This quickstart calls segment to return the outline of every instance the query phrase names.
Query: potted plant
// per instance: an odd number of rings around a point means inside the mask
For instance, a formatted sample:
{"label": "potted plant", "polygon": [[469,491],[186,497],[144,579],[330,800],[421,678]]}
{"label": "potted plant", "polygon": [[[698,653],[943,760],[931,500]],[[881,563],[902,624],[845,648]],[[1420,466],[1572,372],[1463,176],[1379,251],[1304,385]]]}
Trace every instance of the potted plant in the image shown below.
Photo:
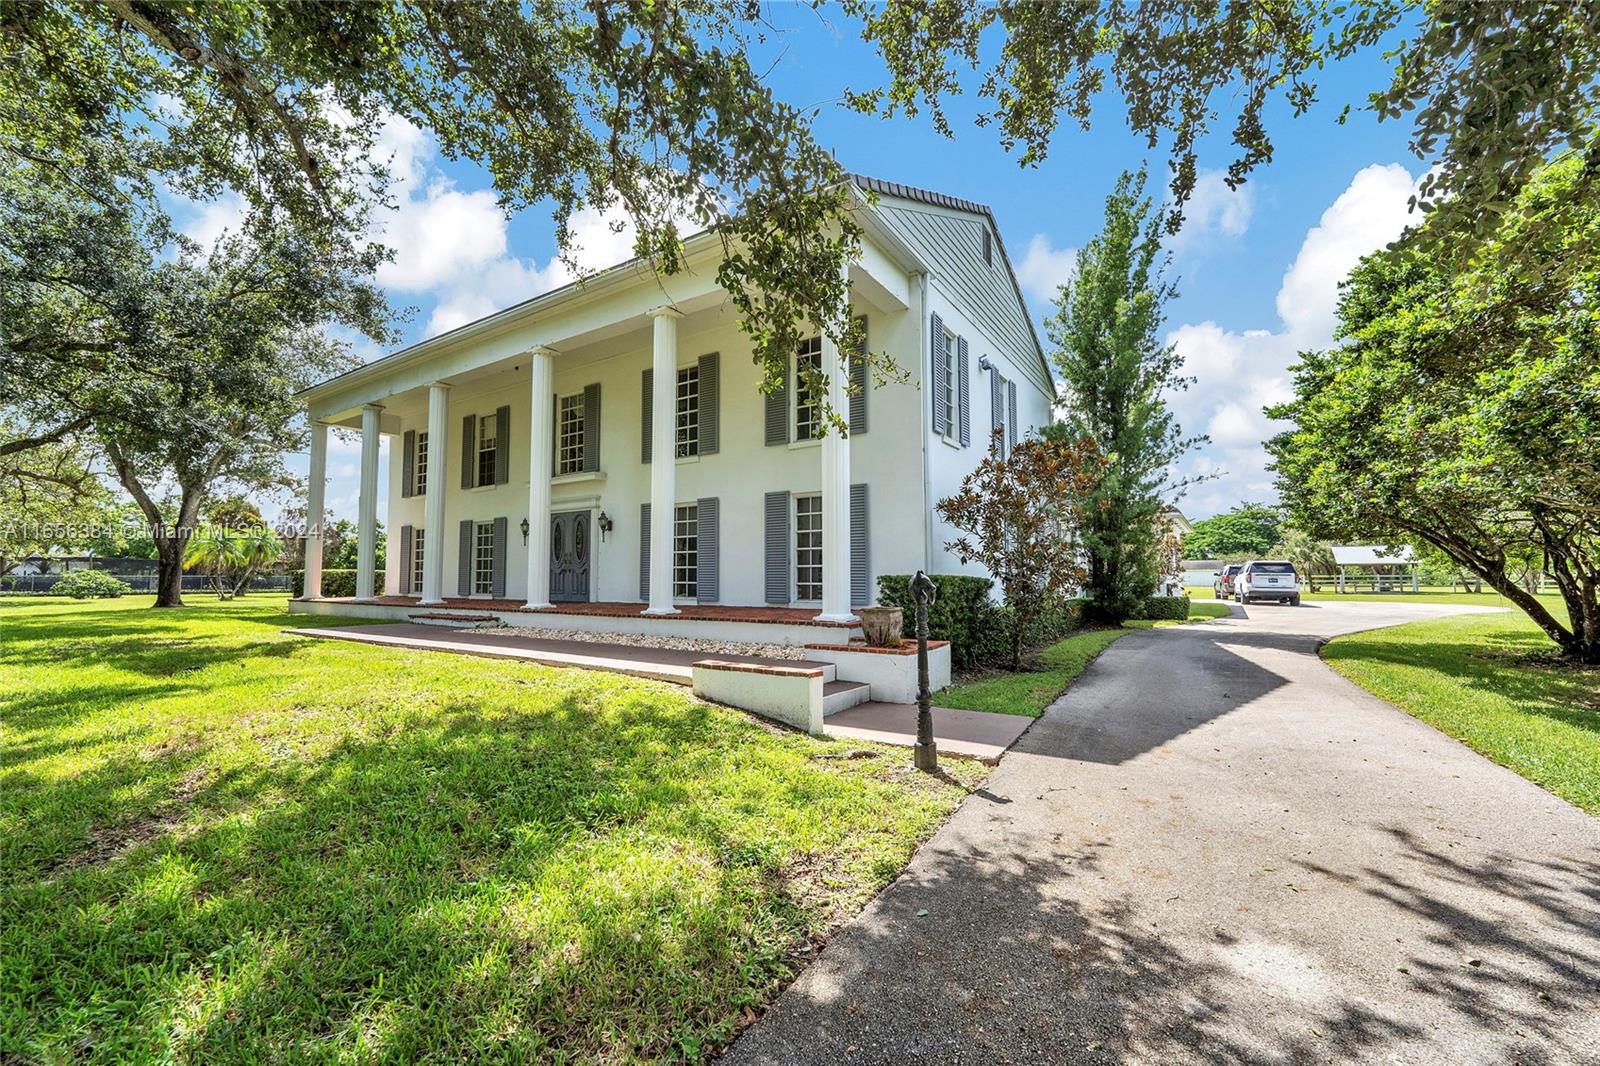
{"label": "potted plant", "polygon": [[878,647],[898,647],[902,641],[903,631],[903,609],[898,606],[873,605],[861,608],[859,614],[864,635],[868,645]]}

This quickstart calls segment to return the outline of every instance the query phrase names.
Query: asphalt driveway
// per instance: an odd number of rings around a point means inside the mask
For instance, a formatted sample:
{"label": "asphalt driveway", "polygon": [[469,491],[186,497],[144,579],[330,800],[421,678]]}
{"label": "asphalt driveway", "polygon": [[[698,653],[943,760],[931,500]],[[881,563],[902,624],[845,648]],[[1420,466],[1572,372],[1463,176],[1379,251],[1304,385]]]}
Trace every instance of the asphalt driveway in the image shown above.
{"label": "asphalt driveway", "polygon": [[727,1064],[1388,1061],[1394,1063],[1600,1063],[1600,822],[1339,678],[1315,657],[1322,637],[1458,610],[1424,604],[1317,604],[1299,608],[1252,606],[1224,621],[1131,634],[1111,646],[914,859],[907,872],[846,928],[723,1059]]}

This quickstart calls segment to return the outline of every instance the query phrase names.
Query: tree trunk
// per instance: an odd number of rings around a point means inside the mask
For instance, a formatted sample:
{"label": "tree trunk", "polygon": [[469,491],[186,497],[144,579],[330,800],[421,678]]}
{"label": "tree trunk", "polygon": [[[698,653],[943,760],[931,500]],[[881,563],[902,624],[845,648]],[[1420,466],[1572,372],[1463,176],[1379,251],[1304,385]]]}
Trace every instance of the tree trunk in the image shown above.
{"label": "tree trunk", "polygon": [[158,570],[155,608],[183,607],[182,581],[186,543],[197,519],[202,493],[180,482],[180,503],[176,521],[169,524],[145,488],[133,467],[128,463],[114,440],[104,437],[102,442],[119,481],[134,499],[148,523],[158,554]]}
{"label": "tree trunk", "polygon": [[182,591],[183,557],[183,544],[181,538],[166,525],[155,527],[160,535],[155,538],[158,555],[158,569],[155,607],[183,607]]}

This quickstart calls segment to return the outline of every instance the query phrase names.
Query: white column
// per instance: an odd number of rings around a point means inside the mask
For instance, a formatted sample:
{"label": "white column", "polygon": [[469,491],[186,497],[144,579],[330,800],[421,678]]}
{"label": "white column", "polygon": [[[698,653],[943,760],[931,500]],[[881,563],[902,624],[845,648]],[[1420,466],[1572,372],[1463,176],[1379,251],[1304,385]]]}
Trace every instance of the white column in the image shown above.
{"label": "white column", "polygon": [[[429,385],[427,464],[425,495],[423,562],[423,578],[420,593],[422,604],[435,605],[443,603],[442,591],[444,570],[445,492],[449,479],[446,475],[446,443],[448,439],[448,407],[449,383],[436,382]],[[410,565],[409,560],[399,560],[402,567]]]}
{"label": "white column", "polygon": [[677,323],[682,314],[671,307],[660,307],[650,312],[653,319],[653,386],[652,411],[650,562],[649,601],[645,614],[660,615],[678,613],[672,602],[673,535],[676,500],[676,434]]}
{"label": "white column", "polygon": [[375,593],[375,569],[378,473],[381,405],[369,404],[362,409],[361,452],[358,511],[358,546],[356,588],[356,599],[371,599]]}
{"label": "white column", "polygon": [[[853,621],[850,600],[850,441],[842,430],[829,426],[820,443],[822,531],[822,609],[817,619],[829,621]],[[841,364],[841,354],[836,343],[824,333],[822,340],[821,365],[827,376],[827,399],[829,407],[842,419],[848,419],[847,368]]]}
{"label": "white column", "polygon": [[325,506],[327,439],[328,427],[326,423],[312,420],[311,427],[306,516],[303,599],[318,599],[321,595],[323,540],[322,528]]}
{"label": "white column", "polygon": [[529,421],[530,443],[530,482],[528,512],[529,532],[527,547],[527,608],[536,609],[551,606],[549,600],[551,515],[551,482],[554,466],[554,443],[553,350],[539,346],[530,352],[532,414]]}

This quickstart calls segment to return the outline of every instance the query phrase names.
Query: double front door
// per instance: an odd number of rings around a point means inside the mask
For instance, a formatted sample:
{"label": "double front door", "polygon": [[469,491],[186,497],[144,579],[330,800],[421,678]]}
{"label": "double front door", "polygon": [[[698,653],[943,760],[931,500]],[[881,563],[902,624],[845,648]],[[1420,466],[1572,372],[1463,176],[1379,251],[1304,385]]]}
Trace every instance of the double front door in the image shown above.
{"label": "double front door", "polygon": [[585,602],[590,599],[591,543],[590,512],[586,510],[551,514],[551,525],[550,597],[552,602]]}

